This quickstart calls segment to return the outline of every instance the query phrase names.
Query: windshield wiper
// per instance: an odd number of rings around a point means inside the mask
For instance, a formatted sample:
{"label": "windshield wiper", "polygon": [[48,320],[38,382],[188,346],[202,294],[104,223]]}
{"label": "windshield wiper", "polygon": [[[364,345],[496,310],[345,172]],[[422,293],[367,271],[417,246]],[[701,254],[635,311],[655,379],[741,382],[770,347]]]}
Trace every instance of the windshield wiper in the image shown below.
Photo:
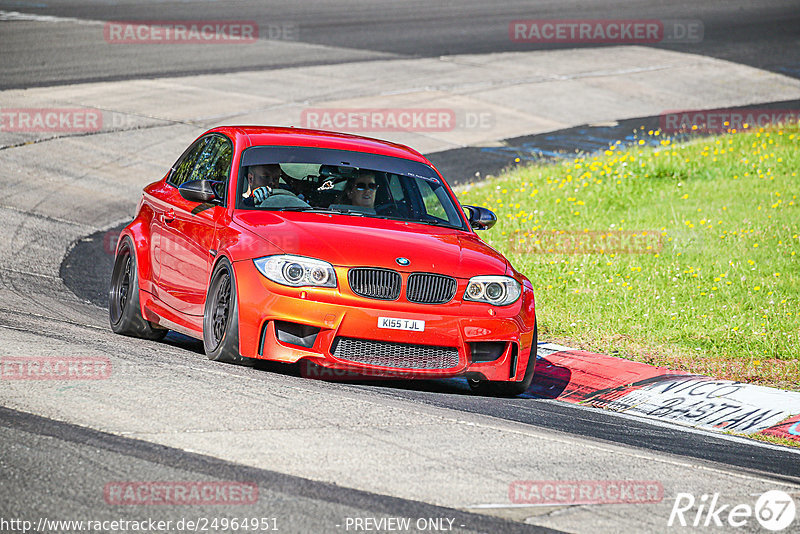
{"label": "windshield wiper", "polygon": [[449,228],[463,230],[463,226],[456,226],[444,221],[417,219],[411,219],[403,217],[378,214],[365,213],[365,216],[372,218],[377,218],[407,223],[418,223]]}
{"label": "windshield wiper", "polygon": [[291,206],[293,207],[276,208],[269,211],[294,212],[309,212],[329,214],[338,214],[357,215],[361,216],[365,215],[364,213],[356,210],[350,210],[342,208],[327,208],[308,206]]}
{"label": "windshield wiper", "polygon": [[327,208],[308,206],[290,206],[292,207],[274,208],[268,211],[295,212],[309,212],[327,214],[338,214],[353,215],[363,217],[376,218],[408,223],[416,223],[449,228],[463,230],[463,227],[457,226],[447,222],[433,219],[412,219],[366,212],[355,209],[351,210],[346,208]]}
{"label": "windshield wiper", "polygon": [[418,223],[435,226],[451,228],[456,229],[464,229],[461,227],[455,226],[450,223],[443,221],[424,219],[413,219],[406,221],[409,222]]}

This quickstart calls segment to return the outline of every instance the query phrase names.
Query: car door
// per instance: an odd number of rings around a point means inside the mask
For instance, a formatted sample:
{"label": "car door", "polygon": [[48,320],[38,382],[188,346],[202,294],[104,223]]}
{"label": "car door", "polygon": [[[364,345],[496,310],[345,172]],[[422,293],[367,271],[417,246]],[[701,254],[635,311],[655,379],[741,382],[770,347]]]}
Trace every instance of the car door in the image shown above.
{"label": "car door", "polygon": [[158,290],[158,285],[163,257],[163,251],[161,241],[165,228],[165,220],[174,220],[174,207],[172,203],[174,199],[174,188],[186,181],[193,170],[199,156],[208,141],[208,137],[204,137],[188,147],[172,167],[163,186],[157,187],[152,193],[152,197],[148,198],[148,202],[154,214],[150,220],[150,257],[152,268],[152,275],[154,284],[153,291],[154,295],[161,300]]}
{"label": "car door", "polygon": [[226,181],[229,175],[232,157],[232,143],[224,135],[212,134],[202,140],[179,167],[170,182],[173,186],[167,196],[167,208],[163,217],[160,235],[161,263],[158,278],[158,298],[165,304],[177,311],[187,315],[202,316],[212,259],[216,220],[224,214],[224,208],[221,204],[191,202],[181,196],[177,187],[186,181],[203,179],[220,181],[219,194],[224,194]]}

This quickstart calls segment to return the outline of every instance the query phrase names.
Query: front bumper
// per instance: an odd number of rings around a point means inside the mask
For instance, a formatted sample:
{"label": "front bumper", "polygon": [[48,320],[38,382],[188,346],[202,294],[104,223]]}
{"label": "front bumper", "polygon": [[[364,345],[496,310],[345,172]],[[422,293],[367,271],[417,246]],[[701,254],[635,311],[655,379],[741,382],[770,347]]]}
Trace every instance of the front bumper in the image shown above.
{"label": "front bumper", "polygon": [[[487,304],[459,301],[467,281],[460,281],[456,298],[444,305],[413,304],[404,300],[386,301],[364,298],[348,292],[345,269],[336,268],[339,288],[292,288],[273,283],[260,274],[251,261],[234,262],[237,285],[240,354],[246,357],[293,363],[302,360],[333,370],[349,371],[366,375],[411,378],[439,378],[465,375],[495,381],[522,381],[530,355],[535,315],[532,290],[524,287],[522,297],[512,305],[497,308]],[[378,328],[379,317],[425,321],[424,331],[413,331]],[[344,346],[376,346],[381,356],[356,357]],[[496,347],[497,358],[492,361],[480,361],[482,347]],[[299,335],[286,335],[287,327]],[[416,354],[433,355],[426,359]]]}

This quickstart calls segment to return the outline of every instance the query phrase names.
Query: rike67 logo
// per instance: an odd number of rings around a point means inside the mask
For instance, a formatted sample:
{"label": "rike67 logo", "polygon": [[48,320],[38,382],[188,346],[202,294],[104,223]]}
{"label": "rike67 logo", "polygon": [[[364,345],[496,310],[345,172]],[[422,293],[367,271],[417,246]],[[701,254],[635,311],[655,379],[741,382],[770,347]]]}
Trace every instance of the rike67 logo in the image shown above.
{"label": "rike67 logo", "polygon": [[733,504],[721,502],[720,493],[704,494],[698,499],[691,493],[678,493],[668,521],[668,526],[719,527],[726,529],[753,526],[751,519],[755,518],[762,528],[772,531],[783,531],[793,524],[796,516],[796,504],[792,496],[781,490],[770,490],[759,496],[754,506],[747,504]]}

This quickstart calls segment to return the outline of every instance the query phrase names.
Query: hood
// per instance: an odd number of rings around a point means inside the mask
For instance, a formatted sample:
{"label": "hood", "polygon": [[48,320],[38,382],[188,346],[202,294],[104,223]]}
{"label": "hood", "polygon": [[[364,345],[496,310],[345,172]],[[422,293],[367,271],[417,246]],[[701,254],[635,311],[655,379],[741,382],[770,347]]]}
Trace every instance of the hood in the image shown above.
{"label": "hood", "polygon": [[[453,229],[367,217],[333,214],[293,212],[245,211],[235,215],[234,220],[244,229],[255,234],[286,253],[318,258],[334,265],[348,267],[371,266],[409,272],[431,272],[466,278],[480,274],[505,274],[509,264],[502,255],[484,243],[473,233]],[[408,267],[402,267],[395,261],[399,256],[410,260]]]}

